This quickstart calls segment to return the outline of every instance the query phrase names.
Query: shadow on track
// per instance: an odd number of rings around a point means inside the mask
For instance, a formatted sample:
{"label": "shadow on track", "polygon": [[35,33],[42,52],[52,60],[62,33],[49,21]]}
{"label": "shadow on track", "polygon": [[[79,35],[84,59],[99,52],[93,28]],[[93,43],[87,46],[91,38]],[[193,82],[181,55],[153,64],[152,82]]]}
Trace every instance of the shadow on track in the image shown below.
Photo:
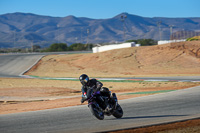
{"label": "shadow on track", "polygon": [[142,119],[155,118],[168,117],[176,117],[189,116],[187,115],[161,115],[157,116],[145,116],[131,117],[124,117],[117,119],[116,118],[108,119],[109,120],[113,120],[126,119]]}

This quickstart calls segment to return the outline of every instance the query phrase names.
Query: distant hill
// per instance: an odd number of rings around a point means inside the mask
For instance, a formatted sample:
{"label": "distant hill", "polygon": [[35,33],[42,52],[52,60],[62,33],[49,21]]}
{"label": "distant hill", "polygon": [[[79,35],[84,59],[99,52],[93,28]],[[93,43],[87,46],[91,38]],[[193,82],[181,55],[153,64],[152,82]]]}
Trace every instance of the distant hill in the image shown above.
{"label": "distant hill", "polygon": [[[112,18],[104,19],[92,19],[88,18],[71,16],[63,17],[58,17],[44,16],[28,13],[12,13],[0,15],[0,48],[13,47],[29,47],[32,45],[39,45],[43,47],[48,46],[53,43],[60,42],[69,44],[76,43],[96,43],[123,42],[124,40],[137,39],[144,39],[142,38],[159,40],[160,39],[170,39],[170,29],[169,25],[173,26],[173,33],[184,30],[187,31],[191,31],[195,33],[200,30],[200,18],[173,18],[155,17],[153,18],[143,17],[126,13],[122,13]],[[159,32],[159,25],[160,27],[160,35]]]}

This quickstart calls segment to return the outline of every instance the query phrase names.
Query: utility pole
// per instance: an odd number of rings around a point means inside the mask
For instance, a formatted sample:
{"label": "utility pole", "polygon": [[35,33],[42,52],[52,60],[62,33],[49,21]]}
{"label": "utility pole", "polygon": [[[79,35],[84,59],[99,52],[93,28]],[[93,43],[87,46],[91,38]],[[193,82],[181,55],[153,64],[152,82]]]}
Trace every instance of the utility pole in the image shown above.
{"label": "utility pole", "polygon": [[59,29],[60,25],[58,23],[57,25],[58,30],[57,33],[57,42],[58,44],[60,42],[59,38],[60,40],[59,35],[60,37],[60,33]]}
{"label": "utility pole", "polygon": [[31,40],[31,47],[30,52],[33,52],[33,40]]}
{"label": "utility pole", "polygon": [[186,30],[183,29],[183,35],[182,39],[185,39],[186,37]]}
{"label": "utility pole", "polygon": [[125,19],[128,17],[126,15],[122,15],[121,18],[122,24],[123,22],[123,26],[124,38],[123,36],[124,39],[124,43],[126,41],[126,37],[125,26]]}
{"label": "utility pole", "polygon": [[159,37],[161,41],[162,36],[161,38],[162,34],[161,36],[161,25],[162,21],[159,21],[158,23],[157,21],[157,25],[159,29]]}
{"label": "utility pole", "polygon": [[89,52],[89,40],[88,42],[89,36],[89,32],[90,32],[88,28],[87,30],[87,40],[88,50]]}
{"label": "utility pole", "polygon": [[170,40],[173,40],[173,29],[174,25],[169,25],[170,29]]}
{"label": "utility pole", "polygon": [[81,28],[81,45],[82,43],[82,34],[83,28]]}
{"label": "utility pole", "polygon": [[16,30],[14,30],[14,41],[13,39],[14,43],[14,49],[16,46],[15,47],[16,43]]}

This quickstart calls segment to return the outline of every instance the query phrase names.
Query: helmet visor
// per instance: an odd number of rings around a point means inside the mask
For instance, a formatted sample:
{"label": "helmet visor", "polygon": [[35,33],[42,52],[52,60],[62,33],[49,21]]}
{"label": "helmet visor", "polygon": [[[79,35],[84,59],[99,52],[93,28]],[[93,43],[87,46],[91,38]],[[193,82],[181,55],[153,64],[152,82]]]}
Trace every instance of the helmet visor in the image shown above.
{"label": "helmet visor", "polygon": [[87,76],[85,79],[81,80],[82,85],[86,85],[88,83],[89,79]]}

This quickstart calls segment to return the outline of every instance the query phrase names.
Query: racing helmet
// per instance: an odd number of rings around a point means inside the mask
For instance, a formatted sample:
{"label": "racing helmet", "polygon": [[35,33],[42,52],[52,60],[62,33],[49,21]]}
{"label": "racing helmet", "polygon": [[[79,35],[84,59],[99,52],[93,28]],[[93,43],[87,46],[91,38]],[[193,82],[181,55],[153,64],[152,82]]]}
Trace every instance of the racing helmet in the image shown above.
{"label": "racing helmet", "polygon": [[86,74],[82,74],[79,78],[80,81],[82,85],[87,85],[89,82],[89,78]]}

